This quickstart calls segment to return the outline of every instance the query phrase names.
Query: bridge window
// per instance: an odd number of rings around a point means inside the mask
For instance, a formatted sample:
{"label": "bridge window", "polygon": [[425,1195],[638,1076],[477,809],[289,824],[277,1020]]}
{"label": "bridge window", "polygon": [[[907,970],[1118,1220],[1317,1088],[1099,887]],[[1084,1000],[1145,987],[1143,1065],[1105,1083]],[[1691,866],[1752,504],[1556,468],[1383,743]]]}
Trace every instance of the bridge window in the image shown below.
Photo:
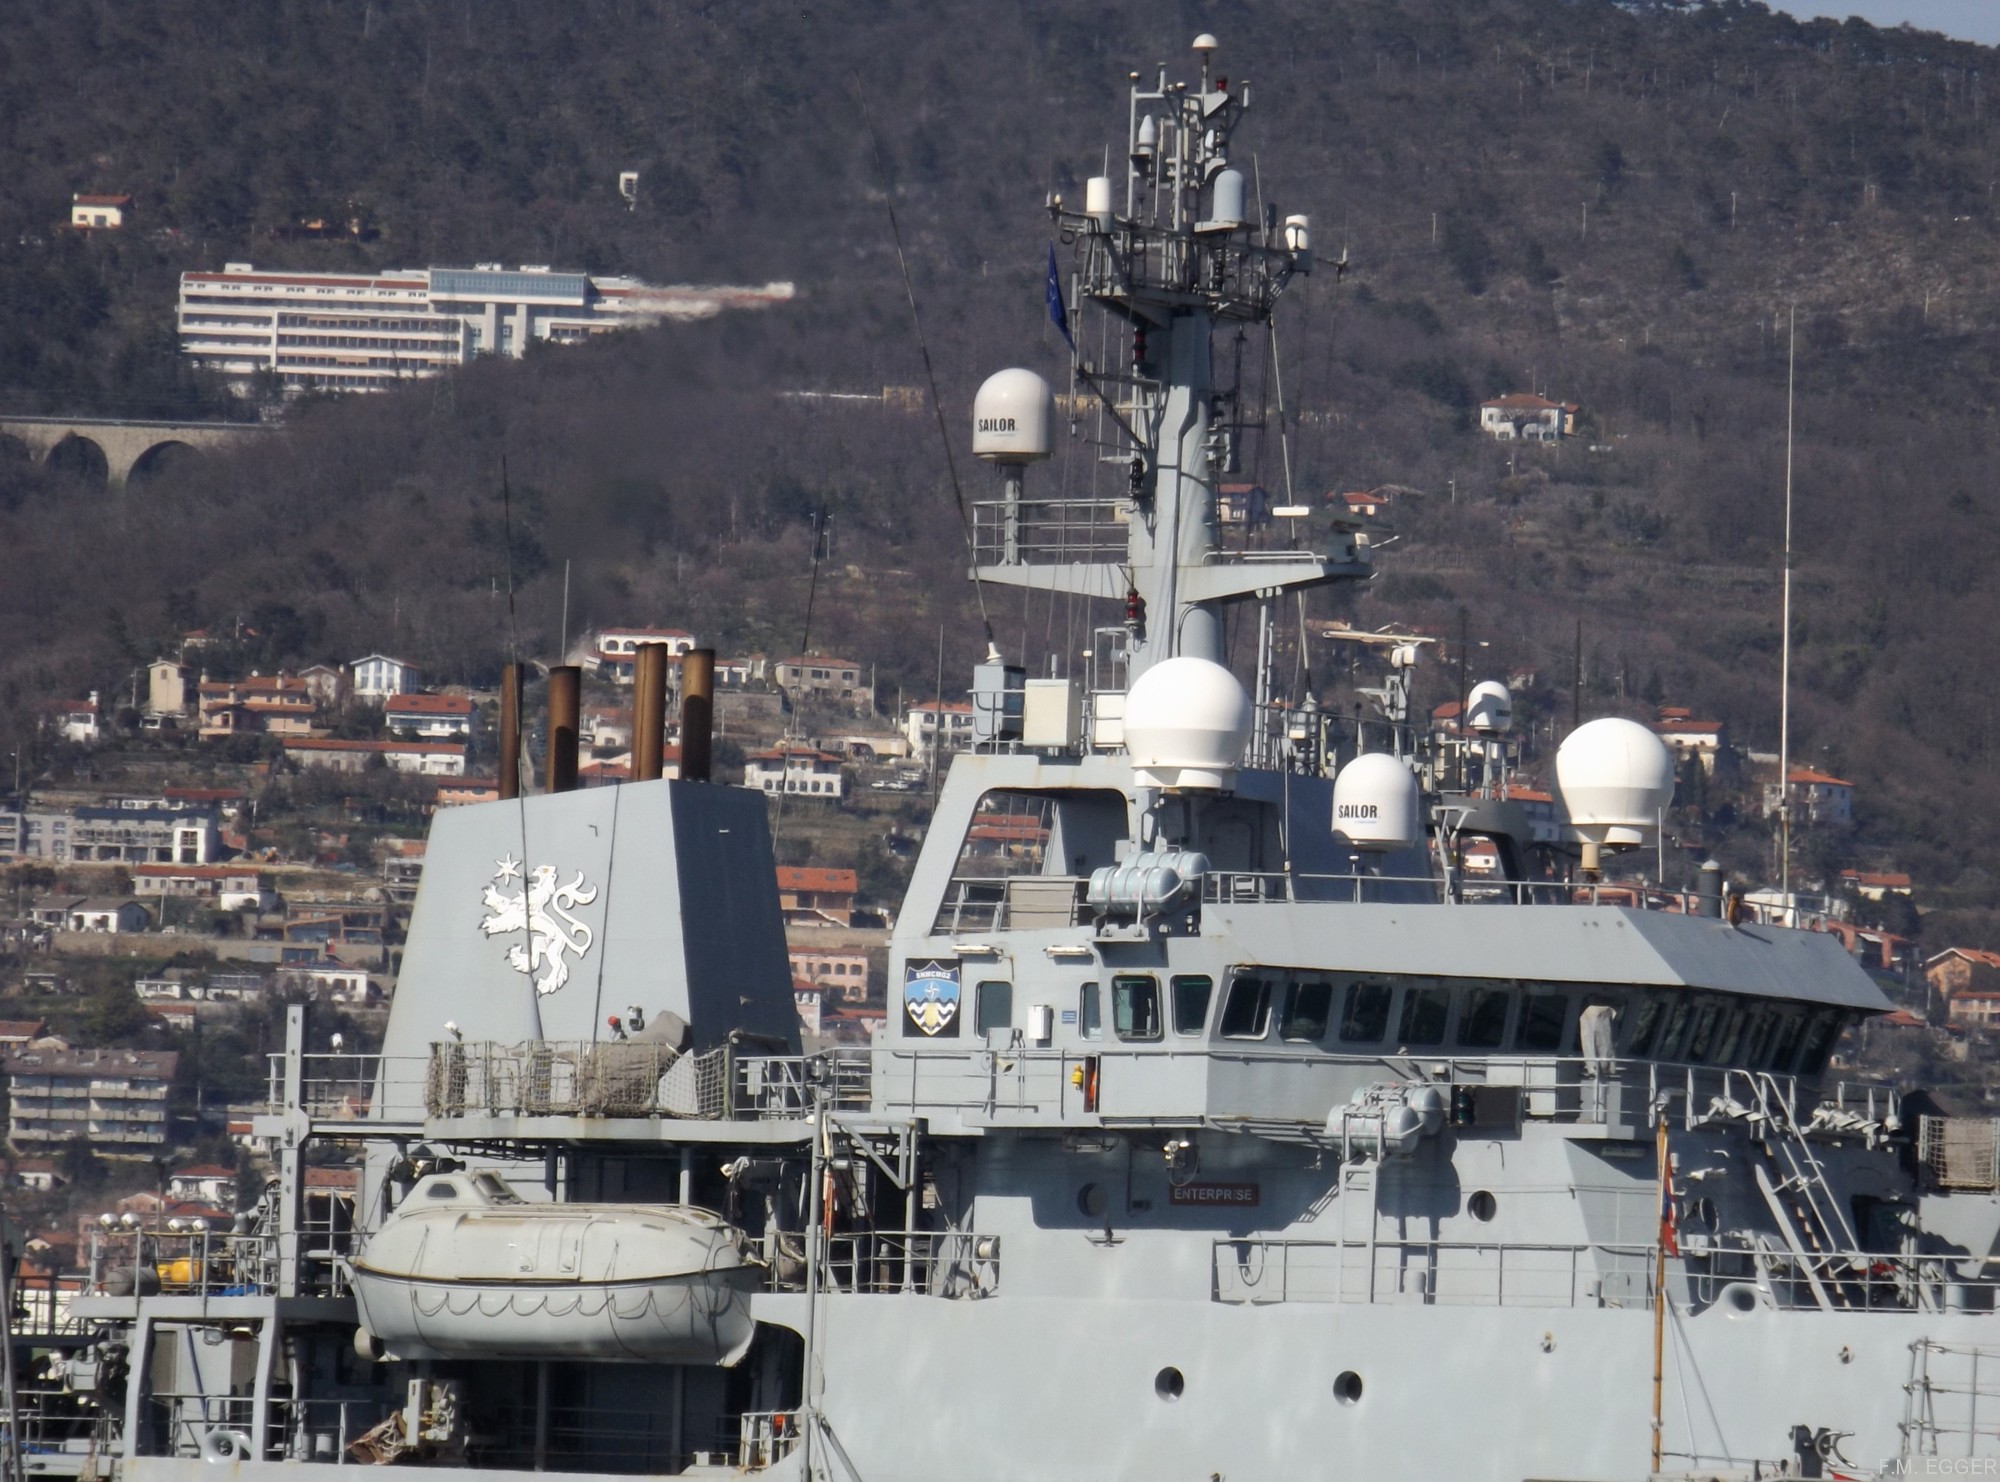
{"label": "bridge window", "polygon": [[1374,1044],[1380,1042],[1387,1030],[1393,990],[1386,983],[1356,982],[1349,985],[1345,993],[1339,1038],[1345,1044]]}
{"label": "bridge window", "polygon": [[1771,1035],[1775,1025],[1775,1016],[1767,1009],[1758,1008],[1751,1011],[1747,1030],[1743,1042],[1740,1063],[1749,1068],[1759,1068],[1770,1043]]}
{"label": "bridge window", "polygon": [[1746,1016],[1745,1010],[1740,1007],[1726,1009],[1716,1044],[1713,1060],[1717,1065],[1728,1065],[1734,1063]]}
{"label": "bridge window", "polygon": [[1441,987],[1413,987],[1406,989],[1397,1037],[1399,1044],[1407,1048],[1428,1048],[1442,1045],[1446,1040],[1450,1005],[1450,991]]}
{"label": "bridge window", "polygon": [[1568,1020],[1569,996],[1564,992],[1552,990],[1534,990],[1526,995],[1515,1042],[1518,1049],[1525,1051],[1558,1052],[1562,1049]]}
{"label": "bridge window", "polygon": [[1280,1034],[1283,1039],[1296,1042],[1316,1042],[1324,1037],[1329,1023],[1333,998],[1333,985],[1325,980],[1291,982],[1286,986],[1280,1022]]}
{"label": "bridge window", "polygon": [[1843,1017],[1837,1010],[1823,1010],[1814,1015],[1802,1041],[1795,1073],[1802,1076],[1816,1076],[1822,1072],[1843,1025]]}
{"label": "bridge window", "polygon": [[1267,1034],[1272,984],[1268,978],[1238,974],[1232,981],[1221,1016],[1220,1031],[1223,1037],[1241,1039],[1262,1039]]}
{"label": "bridge window", "polygon": [[1672,1061],[1678,1058],[1682,1039],[1695,1005],[1694,1000],[1683,992],[1676,994],[1662,1030],[1655,1057],[1663,1061]]}
{"label": "bridge window", "polygon": [[1175,1034],[1185,1036],[1198,1036],[1204,1032],[1213,990],[1212,980],[1206,976],[1176,976],[1171,981],[1173,1000],[1173,1021]]}
{"label": "bridge window", "polygon": [[1643,1058],[1652,1054],[1665,1009],[1663,998],[1658,993],[1645,993],[1640,995],[1631,1015],[1624,1052],[1628,1057]]}
{"label": "bridge window", "polygon": [[1157,1040],[1161,1035],[1158,980],[1149,975],[1118,975],[1112,979],[1112,1001],[1115,1033],[1123,1040]]}
{"label": "bridge window", "polygon": [[1697,1064],[1708,1063],[1715,1041],[1715,1030],[1719,1020],[1720,1006],[1712,1001],[1703,1002],[1696,1012],[1685,1055],[1687,1061]]}
{"label": "bridge window", "polygon": [[1513,996],[1511,990],[1497,987],[1474,987],[1467,991],[1460,1022],[1460,1041],[1464,1047],[1474,1049],[1496,1049],[1503,1045]]}
{"label": "bridge window", "polygon": [[1803,1015],[1797,1010],[1780,1011],[1771,1047],[1768,1068],[1774,1072],[1785,1073],[1790,1071],[1799,1036],[1804,1024]]}

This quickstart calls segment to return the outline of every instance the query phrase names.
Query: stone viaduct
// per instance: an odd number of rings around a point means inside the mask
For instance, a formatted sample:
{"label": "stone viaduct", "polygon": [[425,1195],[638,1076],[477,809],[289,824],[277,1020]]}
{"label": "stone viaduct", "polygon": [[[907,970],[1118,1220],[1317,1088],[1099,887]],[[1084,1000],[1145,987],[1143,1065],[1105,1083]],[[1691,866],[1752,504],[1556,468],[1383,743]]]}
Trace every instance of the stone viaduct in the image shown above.
{"label": "stone viaduct", "polygon": [[277,430],[275,424],[252,423],[184,422],[26,416],[0,416],[0,457],[27,458],[43,466],[118,489],[158,471],[168,460],[191,452],[235,445]]}

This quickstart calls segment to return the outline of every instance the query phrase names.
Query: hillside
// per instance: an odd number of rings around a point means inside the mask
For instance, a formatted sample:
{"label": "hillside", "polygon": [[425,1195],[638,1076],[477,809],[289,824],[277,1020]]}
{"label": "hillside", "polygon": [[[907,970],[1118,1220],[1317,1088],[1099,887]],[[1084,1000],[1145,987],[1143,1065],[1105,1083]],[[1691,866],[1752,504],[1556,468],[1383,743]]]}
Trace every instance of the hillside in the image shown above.
{"label": "hillside", "polygon": [[[1565,687],[1579,620],[1593,705],[1670,700],[1725,720],[1746,744],[1774,750],[1788,315],[1798,320],[1797,754],[1860,784],[1861,828],[1827,858],[1908,867],[1964,940],[1999,946],[2000,806],[1985,787],[1999,731],[1984,649],[1996,628],[1994,467],[2000,136],[1982,86],[1990,51],[1929,36],[1774,16],[1755,4],[1396,0],[1227,6],[885,4],[865,14],[751,2],[711,12],[622,0],[544,7],[346,0],[242,8],[211,0],[52,0],[0,33],[0,115],[13,167],[0,190],[0,402],[16,407],[203,412],[226,404],[171,355],[174,275],[229,260],[330,267],[484,260],[553,262],[670,281],[796,281],[801,301],[775,313],[658,330],[363,401],[295,406],[292,432],[270,450],[183,467],[120,501],[0,463],[0,528],[16,567],[0,598],[0,704],[109,688],[183,626],[249,621],[264,665],[395,645],[448,678],[488,675],[511,644],[552,655],[569,562],[572,630],[594,619],[683,623],[729,647],[795,648],[806,639],[808,516],[830,511],[836,550],[814,609],[813,644],[864,649],[887,689],[929,690],[941,623],[955,674],[975,643],[945,462],[930,418],[785,405],[774,392],[922,382],[884,203],[892,191],[964,480],[964,409],[981,374],[1016,360],[1060,371],[1041,296],[1046,191],[1076,192],[1123,126],[1122,77],[1213,29],[1257,96],[1244,144],[1282,208],[1312,213],[1324,259],[1351,258],[1286,299],[1279,322],[1300,494],[1403,484],[1402,539],[1365,593],[1316,598],[1316,613],[1472,631],[1491,667],[1534,667]],[[1529,386],[1584,406],[1585,435],[1558,448],[1503,450],[1469,428],[1479,398]],[[1075,644],[1074,615],[1007,596],[994,626],[1030,663]],[[74,189],[133,193],[135,229],[84,239],[53,229]],[[641,171],[640,209],[627,212],[614,182]],[[300,240],[304,220],[341,222],[337,239]],[[1269,439],[1249,472],[1280,477]]]}

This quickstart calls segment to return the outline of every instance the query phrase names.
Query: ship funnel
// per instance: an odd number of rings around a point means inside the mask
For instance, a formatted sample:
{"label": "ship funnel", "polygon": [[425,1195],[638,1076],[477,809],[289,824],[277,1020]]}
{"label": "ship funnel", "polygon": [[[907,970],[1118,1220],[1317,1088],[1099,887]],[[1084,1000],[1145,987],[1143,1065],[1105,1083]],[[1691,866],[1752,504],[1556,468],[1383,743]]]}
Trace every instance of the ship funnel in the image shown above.
{"label": "ship funnel", "polygon": [[1173,790],[1222,790],[1231,786],[1252,726],[1252,706],[1244,688],[1228,669],[1207,659],[1183,655],[1158,662],[1138,677],[1126,697],[1124,729],[1126,746],[1138,785]]}
{"label": "ship funnel", "polygon": [[520,797],[521,779],[522,699],[526,665],[512,661],[502,667],[500,693],[499,728],[498,797],[504,800]]}
{"label": "ship funnel", "polygon": [[581,672],[579,666],[553,666],[548,673],[546,691],[547,725],[546,790],[552,794],[571,791],[577,787],[580,724]]}
{"label": "ship funnel", "polygon": [[1673,759],[1665,744],[1647,728],[1629,720],[1607,716],[1584,724],[1565,739],[1557,755],[1555,767],[1558,796],[1572,838],[1583,843],[1585,869],[1594,869],[1600,849],[1639,846],[1654,837],[1661,813],[1672,798],[1674,783]]}
{"label": "ship funnel", "polygon": [[714,649],[696,648],[683,657],[682,672],[681,779],[706,782],[711,780]]}
{"label": "ship funnel", "polygon": [[640,644],[634,651],[632,743],[630,775],[633,781],[659,780],[663,774],[666,688],[670,651],[666,644]]}
{"label": "ship funnel", "polygon": [[1359,852],[1386,852],[1412,847],[1422,838],[1417,778],[1403,762],[1388,753],[1370,753],[1357,756],[1338,772],[1334,784],[1332,828]]}

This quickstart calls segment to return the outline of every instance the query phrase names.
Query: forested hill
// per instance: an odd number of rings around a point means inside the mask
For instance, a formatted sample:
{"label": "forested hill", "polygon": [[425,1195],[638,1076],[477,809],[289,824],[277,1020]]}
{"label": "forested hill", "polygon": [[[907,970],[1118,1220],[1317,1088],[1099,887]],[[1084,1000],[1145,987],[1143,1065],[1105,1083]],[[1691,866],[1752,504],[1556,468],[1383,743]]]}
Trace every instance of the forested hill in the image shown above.
{"label": "forested hill", "polygon": [[[858,6],[496,0],[46,0],[0,28],[0,405],[82,411],[218,410],[223,403],[171,354],[175,276],[229,260],[335,268],[500,260],[629,272],[660,282],[795,280],[797,304],[496,366],[364,403],[296,407],[293,432],[262,453],[190,467],[109,503],[15,466],[0,473],[14,577],[0,592],[0,698],[17,711],[35,698],[113,684],[179,625],[257,613],[266,664],[395,644],[447,676],[487,674],[508,642],[506,570],[519,579],[518,642],[552,649],[565,559],[579,597],[572,617],[683,622],[729,646],[795,647],[804,636],[806,515],[832,512],[836,557],[813,618],[816,646],[865,645],[885,684],[928,692],[940,622],[957,657],[973,645],[944,456],[927,419],[782,405],[776,390],[869,390],[924,378],[884,208],[896,209],[954,436],[979,375],[1016,360],[1061,373],[1041,296],[1048,191],[1077,192],[1124,130],[1124,77],[1217,32],[1220,70],[1254,84],[1242,145],[1271,199],[1313,217],[1323,260],[1351,258],[1288,296],[1279,319],[1300,494],[1401,484],[1404,536],[1365,595],[1318,597],[1320,613],[1475,629],[1488,662],[1565,679],[1579,619],[1594,705],[1664,698],[1727,721],[1740,741],[1773,747],[1787,322],[1798,316],[1798,754],[1859,783],[1864,822],[1843,857],[1908,866],[1975,931],[2000,876],[2000,800],[1990,796],[2000,714],[1986,654],[1996,632],[1994,444],[2000,133],[1984,77],[1996,53],[1924,34],[1775,16],[1756,4],[1612,4],[1604,0],[1271,0],[1255,5],[889,3]],[[1584,406],[1586,435],[1559,449],[1503,451],[1468,428],[1479,398],[1529,386]],[[56,229],[72,191],[131,193],[134,227],[87,238]],[[1026,658],[1075,644],[1073,615],[1033,605],[995,618]],[[642,175],[636,211],[616,194],[624,169]],[[1252,472],[1280,477],[1274,446]]]}

